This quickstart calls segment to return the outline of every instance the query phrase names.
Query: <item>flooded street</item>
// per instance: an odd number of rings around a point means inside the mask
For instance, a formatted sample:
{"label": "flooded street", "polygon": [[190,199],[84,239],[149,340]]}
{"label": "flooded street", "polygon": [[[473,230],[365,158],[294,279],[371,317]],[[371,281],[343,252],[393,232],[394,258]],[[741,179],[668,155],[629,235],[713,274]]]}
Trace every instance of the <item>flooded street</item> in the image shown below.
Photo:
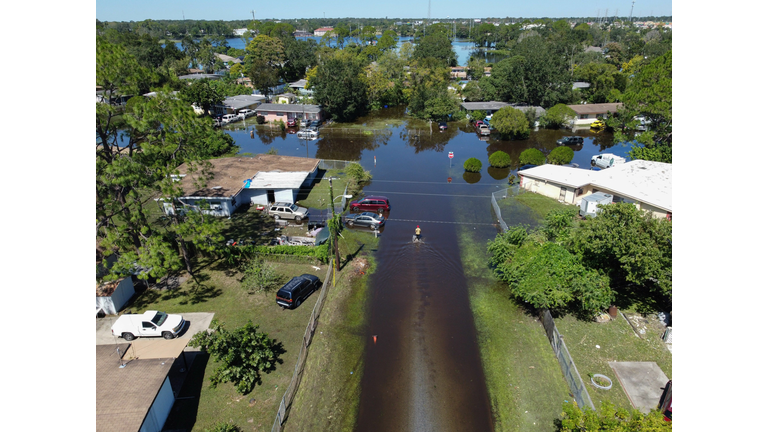
{"label": "flooded street", "polygon": [[[604,133],[556,131],[534,132],[528,140],[502,141],[492,138],[486,143],[463,121],[450,123],[447,132],[438,132],[436,123],[430,135],[427,124],[403,119],[403,108],[389,108],[362,119],[357,124],[377,124],[369,133],[322,128],[319,140],[303,141],[292,134],[273,132],[260,127],[250,139],[251,123],[224,128],[235,138],[243,153],[262,153],[272,148],[285,155],[359,161],[374,178],[364,190],[367,195],[387,195],[392,207],[375,256],[378,269],[371,279],[368,340],[364,361],[361,397],[356,431],[491,431],[493,423],[459,249],[458,230],[468,228],[477,233],[472,238],[490,239],[496,234],[495,218],[491,205],[491,193],[507,186],[510,169],[489,169],[488,156],[499,149],[509,153],[515,165],[522,150],[533,147],[549,152],[556,147],[556,140],[569,134],[586,137],[572,161],[582,167],[589,167],[590,156],[607,150],[624,157],[630,148],[612,145],[612,135]],[[462,164],[472,156],[484,163],[480,174],[466,176]],[[417,224],[422,229],[423,243],[411,242]]]}

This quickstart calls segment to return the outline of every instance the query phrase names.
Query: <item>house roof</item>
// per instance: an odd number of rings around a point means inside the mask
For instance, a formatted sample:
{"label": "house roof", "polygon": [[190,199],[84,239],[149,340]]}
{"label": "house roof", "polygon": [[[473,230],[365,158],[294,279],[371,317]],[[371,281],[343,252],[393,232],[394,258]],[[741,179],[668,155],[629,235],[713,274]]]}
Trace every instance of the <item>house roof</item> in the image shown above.
{"label": "house roof", "polygon": [[505,102],[488,101],[490,102],[464,102],[460,105],[467,111],[474,110],[497,110],[511,105]]}
{"label": "house roof", "polygon": [[306,86],[307,82],[307,80],[305,79],[301,79],[297,81],[289,84],[289,87],[294,88],[303,88]]}
{"label": "house roof", "polygon": [[572,109],[579,115],[597,114],[616,113],[622,105],[621,103],[603,103],[599,104],[584,104],[568,105],[568,107]]}
{"label": "house roof", "polygon": [[588,170],[549,164],[543,165],[527,169],[518,174],[523,177],[529,177],[554,182],[575,188],[582,187],[591,183],[593,176],[596,172]]}
{"label": "house roof", "polygon": [[225,98],[219,106],[223,106],[228,107],[235,110],[244,108],[258,102],[261,102],[265,100],[265,97],[261,95],[238,95]]}
{"label": "house roof", "polygon": [[225,54],[215,53],[216,56],[224,62],[243,63],[241,62],[243,61],[238,58],[226,55]]}
{"label": "house roof", "polygon": [[174,358],[156,359],[147,359],[124,361],[125,367],[120,369],[121,360],[117,353],[116,347],[120,347],[120,352],[124,354],[131,344],[125,343],[114,345],[96,345],[96,429],[102,431],[125,432],[135,432],[139,430],[146,416],[163,384],[174,361]]}
{"label": "house roof", "polygon": [[269,172],[260,172],[254,176],[250,184],[249,189],[294,189],[299,188],[306,178],[308,173],[309,172],[287,172],[271,171]]}
{"label": "house roof", "polygon": [[267,103],[259,106],[257,111],[274,111],[278,112],[305,113],[318,113],[322,110],[319,105],[300,104],[281,104]]}
{"label": "house roof", "polygon": [[222,78],[222,76],[214,74],[194,73],[195,74],[190,74],[184,75],[177,77],[180,79],[188,80],[197,79],[215,79],[217,80]]}
{"label": "house roof", "polygon": [[586,82],[574,82],[572,87],[574,90],[580,88],[588,88],[590,87],[590,83]]}
{"label": "house roof", "polygon": [[[183,176],[180,181],[185,197],[199,197],[226,198],[235,196],[244,186],[244,181],[251,178],[251,188],[254,188],[253,183],[259,173],[302,173],[305,179],[308,174],[316,169],[319,164],[319,159],[289,156],[271,155],[262,154],[255,157],[237,157],[214,159],[208,161],[214,166],[211,170],[214,177],[207,181],[206,187],[200,188],[195,186],[195,180],[200,177],[200,167],[196,173]],[[179,173],[188,174],[189,167],[186,163],[179,166]]]}
{"label": "house roof", "polygon": [[672,164],[641,160],[635,160],[611,167],[594,173],[592,184],[602,190],[611,191],[623,196],[647,203],[667,211],[672,211]]}

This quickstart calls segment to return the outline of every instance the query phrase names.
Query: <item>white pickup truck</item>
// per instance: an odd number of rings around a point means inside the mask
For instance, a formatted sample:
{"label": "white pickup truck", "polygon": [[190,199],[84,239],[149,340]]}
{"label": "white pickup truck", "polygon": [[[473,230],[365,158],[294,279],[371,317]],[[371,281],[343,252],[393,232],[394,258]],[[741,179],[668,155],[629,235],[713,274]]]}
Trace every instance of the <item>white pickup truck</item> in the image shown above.
{"label": "white pickup truck", "polygon": [[112,334],[115,336],[121,337],[127,341],[131,341],[138,337],[154,337],[161,336],[166,339],[173,339],[178,335],[185,325],[185,321],[181,315],[175,315],[157,311],[147,311],[143,314],[127,314],[120,316],[111,328]]}
{"label": "white pickup truck", "polygon": [[592,156],[591,160],[592,164],[602,169],[608,168],[618,164],[622,164],[626,162],[625,158],[609,153],[605,153],[593,156]]}

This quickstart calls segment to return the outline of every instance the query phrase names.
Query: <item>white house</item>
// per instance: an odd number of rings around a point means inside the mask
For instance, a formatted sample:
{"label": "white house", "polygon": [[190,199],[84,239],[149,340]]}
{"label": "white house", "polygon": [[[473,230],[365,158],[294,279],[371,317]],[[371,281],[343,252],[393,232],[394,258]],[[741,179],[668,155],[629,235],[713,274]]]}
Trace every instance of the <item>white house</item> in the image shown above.
{"label": "white house", "polygon": [[228,217],[241,205],[259,204],[264,205],[275,202],[295,202],[301,189],[310,187],[318,174],[320,159],[261,154],[255,157],[234,157],[208,160],[212,166],[209,171],[212,176],[203,188],[196,186],[196,180],[202,176],[200,165],[194,171],[185,163],[179,167],[179,178],[184,194],[174,205],[165,199],[157,199],[166,214],[171,214],[181,209],[200,210],[200,206],[206,206],[204,213]]}
{"label": "white house", "polygon": [[97,311],[101,310],[106,314],[116,315],[135,293],[135,289],[131,277],[127,277],[120,280],[101,284],[97,283],[96,292],[96,305]]}
{"label": "white house", "polygon": [[595,171],[547,164],[519,172],[521,189],[541,194],[568,204],[580,205],[582,198],[596,192],[605,192],[613,195],[613,202],[625,202],[634,204],[636,208],[650,212],[654,217],[672,219],[672,164],[640,160],[635,160],[600,171]]}
{"label": "white house", "polygon": [[604,119],[617,112],[622,107],[622,103],[602,103],[600,104],[584,104],[568,105],[569,108],[573,109],[576,113],[576,118],[573,122],[573,126],[588,126],[597,119]]}

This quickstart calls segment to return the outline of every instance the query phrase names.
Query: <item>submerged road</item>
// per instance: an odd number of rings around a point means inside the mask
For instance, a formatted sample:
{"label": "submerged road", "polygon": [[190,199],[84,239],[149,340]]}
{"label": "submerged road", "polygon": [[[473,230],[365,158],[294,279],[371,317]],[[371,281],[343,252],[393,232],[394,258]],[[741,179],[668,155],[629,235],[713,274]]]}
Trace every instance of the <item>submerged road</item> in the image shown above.
{"label": "submerged road", "polygon": [[[490,206],[488,196],[467,199],[447,197],[438,193],[440,186],[420,186],[417,191],[406,185],[393,185],[391,218],[384,229],[376,255],[378,267],[372,279],[372,293],[370,305],[370,335],[366,353],[357,431],[491,431],[493,427],[488,393],[486,388],[456,235],[457,224],[435,222],[451,220],[453,199],[461,199],[465,204]],[[417,224],[421,225],[424,243],[414,243],[410,240]],[[396,194],[396,190],[410,191],[414,194]]]}

